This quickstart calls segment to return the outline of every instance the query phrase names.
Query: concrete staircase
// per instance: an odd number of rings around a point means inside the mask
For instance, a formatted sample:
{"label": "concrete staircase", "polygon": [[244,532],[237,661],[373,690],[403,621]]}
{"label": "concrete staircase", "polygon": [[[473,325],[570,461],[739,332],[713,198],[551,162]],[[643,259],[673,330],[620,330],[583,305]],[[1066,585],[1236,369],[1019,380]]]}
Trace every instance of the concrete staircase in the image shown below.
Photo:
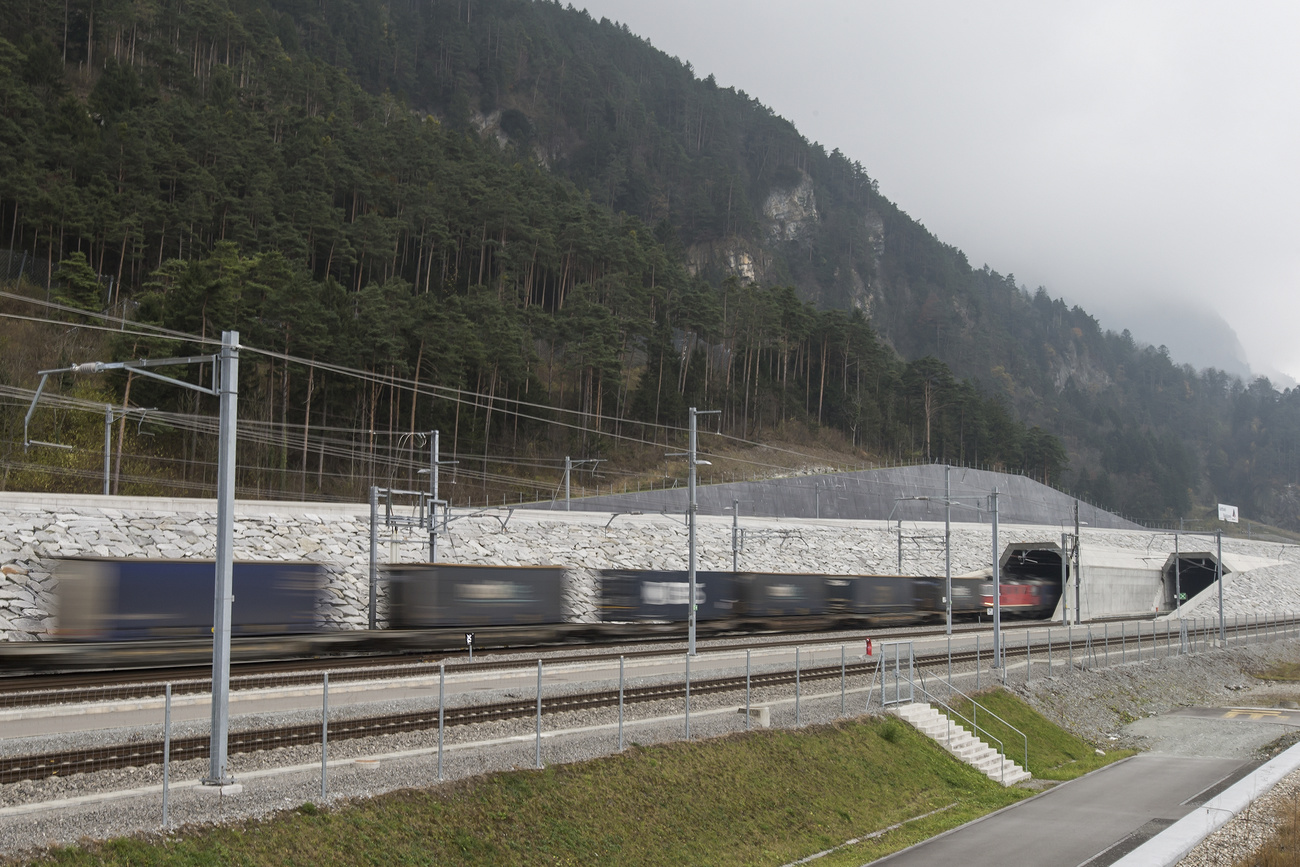
{"label": "concrete staircase", "polygon": [[1004,758],[1002,754],[974,736],[964,728],[946,717],[927,703],[916,702],[899,706],[893,711],[897,716],[937,742],[960,760],[979,770],[991,779],[1009,786],[1031,778],[1031,774],[1012,760]]}

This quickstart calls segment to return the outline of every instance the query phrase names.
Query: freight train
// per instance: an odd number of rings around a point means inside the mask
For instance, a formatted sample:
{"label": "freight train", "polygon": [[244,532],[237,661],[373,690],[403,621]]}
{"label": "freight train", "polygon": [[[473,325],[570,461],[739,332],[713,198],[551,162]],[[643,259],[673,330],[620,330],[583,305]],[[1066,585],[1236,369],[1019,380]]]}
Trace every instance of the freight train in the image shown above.
{"label": "freight train", "polygon": [[[210,560],[168,560],[69,558],[62,561],[58,570],[58,621],[56,638],[78,641],[117,641],[194,638],[212,634],[214,615],[215,564]],[[326,582],[321,565],[299,562],[238,562],[232,567],[232,636],[311,633],[317,630],[317,607]]]}
{"label": "freight train", "polygon": [[[382,567],[380,578],[386,590],[379,611],[388,628],[380,631],[326,629],[321,615],[328,575],[322,564],[299,562],[236,562],[233,567],[232,637],[261,652],[272,645],[256,640],[278,638],[295,654],[346,651],[439,649],[462,632],[478,631],[496,645],[538,643],[597,637],[622,638],[673,633],[688,617],[688,583],[685,571],[605,570],[599,574],[598,623],[565,622],[564,597],[572,576],[563,567],[403,564]],[[697,626],[703,634],[792,629],[826,629],[939,621],[946,612],[943,577],[700,571],[696,583]],[[215,570],[212,560],[168,560],[72,558],[59,569],[59,614],[55,637],[67,651],[55,658],[76,659],[78,647],[149,640],[167,647],[211,636]],[[1022,577],[1003,585],[1003,613],[1028,617],[1049,617],[1059,598],[1059,585]],[[992,604],[989,578],[977,575],[952,578],[953,617],[974,620]],[[38,651],[13,643],[0,647],[0,667],[13,667],[14,653],[32,655]]]}

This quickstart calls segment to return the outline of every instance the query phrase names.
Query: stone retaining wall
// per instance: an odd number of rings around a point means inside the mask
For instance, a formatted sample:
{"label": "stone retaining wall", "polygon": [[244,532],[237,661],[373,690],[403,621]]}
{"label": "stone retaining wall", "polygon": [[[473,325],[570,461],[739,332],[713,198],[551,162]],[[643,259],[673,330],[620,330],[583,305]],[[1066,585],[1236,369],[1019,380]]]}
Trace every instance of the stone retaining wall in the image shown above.
{"label": "stone retaining wall", "polygon": [[[57,616],[56,569],[58,558],[72,556],[175,558],[213,558],[215,505],[210,501],[4,493],[0,503],[0,636],[12,641],[48,638]],[[562,565],[572,570],[564,608],[571,619],[595,620],[597,570],[605,568],[686,569],[687,531],[681,516],[491,510],[476,514],[456,513],[441,543],[440,559],[452,562],[507,565]],[[901,570],[897,522],[742,518],[741,570],[833,573],[943,575],[943,523],[903,523]],[[367,506],[302,503],[238,503],[236,509],[235,558],[253,560],[309,560],[327,565],[330,578],[321,620],[328,626],[364,628],[369,586],[369,511]],[[1224,552],[1248,555],[1252,568],[1226,582],[1232,600],[1255,610],[1264,600],[1275,600],[1271,610],[1300,606],[1300,548],[1245,540],[1224,540]],[[1090,547],[1129,550],[1153,561],[1174,550],[1172,537],[1145,532],[1083,529],[1084,564]],[[696,534],[699,570],[731,569],[731,519],[701,516]],[[966,524],[952,529],[952,571],[956,575],[990,566],[990,526]],[[422,562],[428,559],[427,536],[421,530],[380,531],[379,562]],[[1059,543],[1061,528],[1006,523],[1000,528],[999,548],[1018,542]]]}

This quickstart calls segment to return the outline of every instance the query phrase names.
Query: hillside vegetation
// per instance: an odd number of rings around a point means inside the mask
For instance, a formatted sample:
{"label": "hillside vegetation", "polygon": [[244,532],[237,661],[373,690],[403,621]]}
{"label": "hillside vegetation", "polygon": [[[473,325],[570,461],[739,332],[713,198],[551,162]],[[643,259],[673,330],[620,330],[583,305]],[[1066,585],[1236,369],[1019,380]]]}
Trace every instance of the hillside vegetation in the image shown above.
{"label": "hillside vegetation", "polygon": [[[1299,481],[1300,396],[1175,364],[1166,352],[1102,330],[1090,315],[986,267],[976,268],[883,197],[863,165],[813,142],[746,93],[719,87],[620,26],[550,2],[459,0],[387,5],[369,0],[163,0],[151,3],[30,0],[0,20],[0,245],[9,241],[11,278],[24,271],[24,292],[208,338],[235,327],[246,345],[281,355],[245,356],[240,399],[251,430],[240,481],[257,490],[356,496],[366,484],[409,478],[419,460],[416,431],[443,430],[443,447],[494,496],[551,484],[557,457],[614,458],[604,469],[641,473],[679,439],[687,406],[722,410],[712,430],[747,441],[837,434],[852,454],[1018,469],[1142,520],[1170,519],[1218,498],[1281,526],[1296,520],[1289,487]],[[151,480],[203,488],[211,476],[212,437],[172,427],[120,426],[133,454],[157,453],[177,462]],[[212,408],[160,384],[119,376],[93,395],[187,414]],[[23,485],[86,486],[47,453],[9,454]],[[114,357],[194,354],[198,346],[128,333],[99,345]],[[102,420],[70,413],[41,417],[44,440],[95,442]],[[47,335],[38,361],[47,368],[71,362]],[[26,405],[20,402],[4,419],[13,443]],[[12,366],[4,381],[31,387],[33,371]]]}

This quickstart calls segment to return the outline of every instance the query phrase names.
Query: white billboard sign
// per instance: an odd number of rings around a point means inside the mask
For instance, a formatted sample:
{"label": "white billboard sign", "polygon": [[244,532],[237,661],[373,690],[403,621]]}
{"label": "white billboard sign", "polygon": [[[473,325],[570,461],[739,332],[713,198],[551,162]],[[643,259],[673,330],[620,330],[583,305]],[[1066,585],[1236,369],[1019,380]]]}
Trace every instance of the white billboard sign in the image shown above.
{"label": "white billboard sign", "polygon": [[1230,523],[1238,523],[1238,507],[1234,505],[1218,504],[1218,516],[1220,521],[1224,521]]}

